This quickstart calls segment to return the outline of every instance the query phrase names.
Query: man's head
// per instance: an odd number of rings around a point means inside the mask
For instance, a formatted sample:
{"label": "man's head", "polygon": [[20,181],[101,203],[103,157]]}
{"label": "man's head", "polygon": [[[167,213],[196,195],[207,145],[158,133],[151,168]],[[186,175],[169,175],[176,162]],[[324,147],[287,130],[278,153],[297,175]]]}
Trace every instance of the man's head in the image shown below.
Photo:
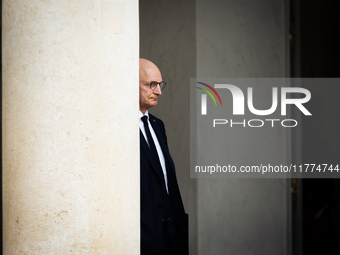
{"label": "man's head", "polygon": [[140,73],[139,78],[140,79],[139,86],[139,108],[141,112],[145,113],[145,111],[152,107],[157,105],[158,97],[162,94],[161,89],[158,84],[155,89],[151,91],[150,85],[152,82],[161,83],[162,81],[162,77],[160,71],[156,65],[150,61],[145,59],[141,58],[139,64],[140,64],[139,69]]}

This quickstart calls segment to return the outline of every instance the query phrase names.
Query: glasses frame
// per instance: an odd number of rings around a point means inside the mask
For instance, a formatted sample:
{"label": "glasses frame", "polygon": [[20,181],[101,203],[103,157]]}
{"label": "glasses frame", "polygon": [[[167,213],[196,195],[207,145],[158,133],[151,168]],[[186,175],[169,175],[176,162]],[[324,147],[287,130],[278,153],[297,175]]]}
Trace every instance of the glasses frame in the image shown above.
{"label": "glasses frame", "polygon": [[147,84],[144,85],[148,85],[150,86],[150,90],[154,91],[157,87],[159,85],[162,92],[166,86],[167,83],[164,81],[162,81],[159,83],[155,81],[153,81]]}

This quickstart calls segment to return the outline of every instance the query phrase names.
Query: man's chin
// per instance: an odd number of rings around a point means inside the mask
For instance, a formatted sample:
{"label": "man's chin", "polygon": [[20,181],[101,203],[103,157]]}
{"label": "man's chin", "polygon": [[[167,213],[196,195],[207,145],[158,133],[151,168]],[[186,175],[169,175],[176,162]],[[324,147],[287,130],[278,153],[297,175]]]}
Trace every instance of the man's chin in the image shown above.
{"label": "man's chin", "polygon": [[153,101],[150,105],[152,105],[149,107],[153,107],[156,106],[158,102],[157,101]]}
{"label": "man's chin", "polygon": [[147,109],[149,109],[157,105],[157,102],[153,102],[155,103],[150,104],[145,107]]}

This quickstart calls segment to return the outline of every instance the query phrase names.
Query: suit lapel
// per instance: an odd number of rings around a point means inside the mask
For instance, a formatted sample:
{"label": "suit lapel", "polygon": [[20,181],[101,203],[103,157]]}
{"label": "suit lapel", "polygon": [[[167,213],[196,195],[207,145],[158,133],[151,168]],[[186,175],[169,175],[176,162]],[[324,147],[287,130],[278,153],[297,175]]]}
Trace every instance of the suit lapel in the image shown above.
{"label": "suit lapel", "polygon": [[162,170],[160,164],[157,159],[153,156],[148,145],[142,132],[140,130],[140,146],[143,152],[146,156],[156,173],[159,177],[160,179],[164,180],[164,178]]}
{"label": "suit lapel", "polygon": [[150,114],[149,115],[150,122],[152,126],[152,127],[155,132],[162,150],[165,160],[168,164],[166,164],[172,168],[170,169],[167,168],[167,171],[174,171],[174,164],[171,157],[168,149],[165,142],[159,127],[155,118]]}

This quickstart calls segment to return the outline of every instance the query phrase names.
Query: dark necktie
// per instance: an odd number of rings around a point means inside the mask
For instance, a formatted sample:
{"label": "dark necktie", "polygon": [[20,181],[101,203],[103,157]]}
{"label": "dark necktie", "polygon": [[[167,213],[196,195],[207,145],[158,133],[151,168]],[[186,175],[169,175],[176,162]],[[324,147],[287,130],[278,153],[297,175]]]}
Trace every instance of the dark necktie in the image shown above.
{"label": "dark necktie", "polygon": [[146,115],[145,114],[142,118],[143,124],[144,122],[145,133],[146,133],[149,146],[150,149],[154,157],[155,156],[156,156],[159,163],[159,159],[157,151],[153,140],[150,132],[148,121],[148,119]]}
{"label": "dark necktie", "polygon": [[[162,170],[163,182],[164,180],[164,175],[163,171],[158,154],[158,153],[155,146],[153,139],[150,132],[148,121],[148,119],[146,115],[145,115],[141,118],[144,124],[145,132],[146,133],[149,146],[151,153],[154,158],[159,165],[161,172]],[[167,174],[168,176],[168,173]],[[169,178],[168,179],[169,181]],[[167,192],[168,194],[168,191]]]}

